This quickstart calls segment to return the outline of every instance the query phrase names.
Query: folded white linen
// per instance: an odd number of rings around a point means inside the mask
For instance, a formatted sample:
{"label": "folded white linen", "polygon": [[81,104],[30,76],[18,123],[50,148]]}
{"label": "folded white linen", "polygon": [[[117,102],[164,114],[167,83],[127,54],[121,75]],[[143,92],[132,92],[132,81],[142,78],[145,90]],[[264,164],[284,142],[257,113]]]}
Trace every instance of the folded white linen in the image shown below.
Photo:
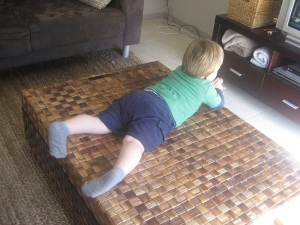
{"label": "folded white linen", "polygon": [[232,51],[242,57],[249,57],[253,54],[254,50],[258,47],[259,44],[256,42],[234,31],[230,29],[228,29],[224,34],[222,38],[222,42],[225,50]]}
{"label": "folded white linen", "polygon": [[267,68],[270,62],[270,61],[272,54],[272,50],[267,47],[262,47],[257,49],[253,52],[253,56],[250,61],[250,62],[255,65],[262,68]]}

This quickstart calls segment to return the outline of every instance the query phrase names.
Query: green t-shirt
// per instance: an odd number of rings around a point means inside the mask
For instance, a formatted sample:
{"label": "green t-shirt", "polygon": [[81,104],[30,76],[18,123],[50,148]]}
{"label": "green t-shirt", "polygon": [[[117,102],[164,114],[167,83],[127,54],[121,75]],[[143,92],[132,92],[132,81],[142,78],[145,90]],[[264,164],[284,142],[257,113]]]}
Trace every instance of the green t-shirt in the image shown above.
{"label": "green t-shirt", "polygon": [[182,123],[190,117],[198,110],[202,103],[206,104],[208,107],[213,108],[217,107],[221,103],[222,99],[214,87],[211,81],[205,79],[199,78],[194,78],[184,73],[181,66],[180,66],[165,78],[153,85],[147,88],[150,89],[162,96],[168,105],[174,118],[176,123],[176,127],[180,126]]}

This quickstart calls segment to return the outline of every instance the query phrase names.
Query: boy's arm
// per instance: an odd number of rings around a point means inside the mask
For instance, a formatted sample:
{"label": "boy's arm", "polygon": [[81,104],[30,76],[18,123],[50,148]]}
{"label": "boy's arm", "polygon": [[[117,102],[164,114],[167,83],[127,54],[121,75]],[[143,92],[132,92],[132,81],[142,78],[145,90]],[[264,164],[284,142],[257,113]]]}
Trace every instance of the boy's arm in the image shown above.
{"label": "boy's arm", "polygon": [[225,101],[224,103],[224,98],[223,91],[221,89],[217,88],[216,89],[216,90],[221,99],[221,101],[218,106],[217,106],[213,108],[210,109],[214,110],[218,110],[221,109],[224,105]]}
{"label": "boy's arm", "polygon": [[212,109],[213,110],[218,110],[224,106],[224,99],[223,90],[227,89],[223,86],[223,79],[218,77],[211,83],[213,83],[213,87],[208,92],[206,105]]}

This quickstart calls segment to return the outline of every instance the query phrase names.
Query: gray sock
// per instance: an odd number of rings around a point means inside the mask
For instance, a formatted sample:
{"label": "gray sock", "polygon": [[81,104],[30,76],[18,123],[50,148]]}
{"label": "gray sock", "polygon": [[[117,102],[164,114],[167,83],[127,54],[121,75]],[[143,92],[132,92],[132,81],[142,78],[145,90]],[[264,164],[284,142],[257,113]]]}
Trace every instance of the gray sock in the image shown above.
{"label": "gray sock", "polygon": [[67,154],[66,143],[67,138],[69,134],[69,129],[67,125],[63,122],[54,122],[52,123],[51,123],[48,129],[48,142],[51,156],[55,157],[56,158],[65,158]]}
{"label": "gray sock", "polygon": [[120,168],[113,168],[102,176],[90,181],[87,181],[82,187],[82,192],[87,196],[93,198],[103,194],[108,191],[124,179],[124,173],[122,169]]}

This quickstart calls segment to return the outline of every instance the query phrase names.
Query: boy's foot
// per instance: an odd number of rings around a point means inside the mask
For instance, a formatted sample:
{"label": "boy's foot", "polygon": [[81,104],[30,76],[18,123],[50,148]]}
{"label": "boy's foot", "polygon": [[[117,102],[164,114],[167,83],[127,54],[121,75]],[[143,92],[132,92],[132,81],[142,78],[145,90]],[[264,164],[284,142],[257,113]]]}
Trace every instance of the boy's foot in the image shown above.
{"label": "boy's foot", "polygon": [[65,158],[67,154],[66,143],[67,138],[69,134],[69,129],[65,123],[61,122],[54,122],[52,123],[51,123],[48,129],[48,142],[50,151],[50,155],[56,158]]}
{"label": "boy's foot", "polygon": [[120,168],[113,168],[113,169],[109,171],[102,176],[90,181],[87,181],[82,187],[82,192],[88,197],[94,198],[98,196],[103,194],[108,191],[124,179],[124,173],[122,169]]}

